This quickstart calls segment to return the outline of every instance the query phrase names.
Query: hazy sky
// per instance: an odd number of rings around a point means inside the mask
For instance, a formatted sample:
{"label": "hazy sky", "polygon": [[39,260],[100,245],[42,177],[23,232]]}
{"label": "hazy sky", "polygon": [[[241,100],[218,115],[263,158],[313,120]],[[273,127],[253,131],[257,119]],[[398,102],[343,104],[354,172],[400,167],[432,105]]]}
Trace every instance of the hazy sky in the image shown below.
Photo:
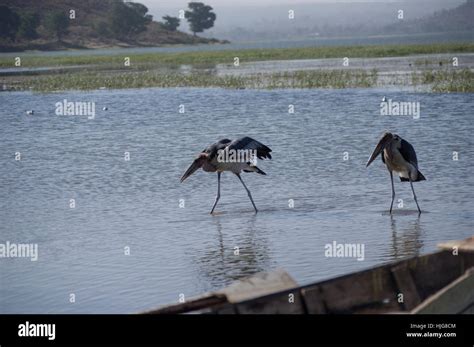
{"label": "hazy sky", "polygon": [[[317,32],[323,26],[341,27],[346,26],[369,26],[373,27],[391,24],[397,20],[397,10],[403,8],[405,19],[409,20],[426,16],[438,10],[448,7],[455,7],[466,0],[196,0],[212,6],[217,17],[214,27],[199,35],[229,39],[233,41],[265,38],[298,35],[306,35]],[[188,3],[193,0],[134,0],[147,6],[154,19],[160,21],[163,15],[178,16],[179,10],[186,10]],[[289,22],[287,13],[289,9],[295,10],[295,21]],[[179,30],[189,31],[188,23],[182,19]]]}

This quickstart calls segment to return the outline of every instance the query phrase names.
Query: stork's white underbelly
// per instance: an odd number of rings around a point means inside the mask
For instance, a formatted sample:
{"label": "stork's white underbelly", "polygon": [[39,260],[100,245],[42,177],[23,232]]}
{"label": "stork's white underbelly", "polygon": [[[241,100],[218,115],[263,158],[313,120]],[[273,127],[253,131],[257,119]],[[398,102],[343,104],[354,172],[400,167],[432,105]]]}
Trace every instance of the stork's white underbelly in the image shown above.
{"label": "stork's white underbelly", "polygon": [[235,173],[240,173],[245,169],[249,169],[250,167],[247,163],[243,162],[220,162],[218,163],[217,164],[217,171],[229,171]]}
{"label": "stork's white underbelly", "polygon": [[398,150],[394,150],[396,151],[392,151],[392,155],[393,156],[389,157],[384,153],[385,162],[389,170],[401,177],[409,179],[416,180],[417,176],[417,169],[410,163],[405,160]]}

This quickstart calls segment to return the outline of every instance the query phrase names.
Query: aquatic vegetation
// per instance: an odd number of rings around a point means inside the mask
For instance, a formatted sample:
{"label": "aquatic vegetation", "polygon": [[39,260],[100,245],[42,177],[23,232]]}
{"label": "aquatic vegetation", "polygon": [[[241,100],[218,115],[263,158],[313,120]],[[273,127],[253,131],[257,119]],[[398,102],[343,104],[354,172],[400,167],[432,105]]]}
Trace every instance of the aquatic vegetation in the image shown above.
{"label": "aquatic vegetation", "polygon": [[[191,65],[232,64],[235,57],[239,57],[240,62],[274,60],[314,59],[327,58],[357,57],[361,58],[399,56],[420,54],[461,53],[474,52],[474,43],[438,43],[436,44],[396,45],[337,46],[325,47],[318,47],[259,49],[184,52],[176,53],[164,53],[128,54],[124,53],[113,55],[46,56],[36,55],[22,55],[22,67],[31,67],[85,65],[99,65],[104,68],[116,68],[139,69],[143,67],[179,65],[187,64]],[[0,57],[0,68],[14,67],[14,56]],[[125,55],[130,58],[131,65],[127,67],[123,66]]]}
{"label": "aquatic vegetation", "polygon": [[432,84],[432,91],[437,92],[474,92],[474,72],[469,69],[463,69],[459,70],[451,70],[429,71],[423,73],[421,77],[421,84]]}
{"label": "aquatic vegetation", "polygon": [[371,87],[376,83],[377,75],[375,71],[369,72],[362,70],[315,70],[310,71],[301,71],[265,74],[246,75],[242,76],[226,75],[218,76],[212,73],[198,72],[187,74],[175,72],[145,71],[134,71],[118,73],[107,73],[95,71],[63,74],[42,75],[27,79],[20,85],[19,89],[39,91],[78,90],[86,90],[104,88],[116,89],[131,88],[161,87],[165,88],[172,87],[216,87],[240,89],[247,88],[264,88],[268,89],[283,88],[337,88],[360,87]]}
{"label": "aquatic vegetation", "polygon": [[[226,74],[216,73],[216,64],[233,66],[234,57],[238,56],[241,63],[263,60],[309,59],[343,57],[376,57],[399,56],[421,53],[474,52],[474,44],[443,44],[428,45],[380,46],[318,47],[229,51],[219,51],[141,54],[130,56],[130,66],[124,66],[124,57],[120,55],[102,56],[23,56],[22,67],[69,67],[69,69],[33,70],[17,74],[3,74],[0,82],[5,90],[31,90],[44,92],[66,90],[87,90],[104,88],[117,89],[123,88],[172,87],[204,87],[273,89],[278,88],[353,88],[392,85],[402,85],[425,86],[436,92],[473,92],[473,73],[470,69],[459,70],[444,63],[439,69],[415,70],[407,73],[379,74],[377,70],[340,68],[331,70],[323,69],[245,74]],[[423,65],[425,69],[429,68],[431,60],[415,60],[415,65]],[[6,62],[11,65],[13,57],[1,57],[0,66],[5,66]]]}
{"label": "aquatic vegetation", "polygon": [[[101,71],[90,70],[85,72],[81,71],[31,76],[23,76],[15,77],[11,84],[15,90],[30,90],[44,92],[67,90],[89,90],[105,88],[110,89],[144,88],[155,87],[167,88],[178,87],[214,87],[238,89],[266,89],[289,88],[367,88],[377,86],[379,78],[377,70],[351,70],[337,69],[335,70],[307,70],[287,72],[267,73],[261,73],[250,75],[217,75],[211,72],[198,70],[188,73],[171,70],[133,70],[125,72]],[[415,72],[411,74],[411,85],[416,86],[429,86],[433,92],[474,92],[474,72],[468,69],[461,70],[447,70]]]}

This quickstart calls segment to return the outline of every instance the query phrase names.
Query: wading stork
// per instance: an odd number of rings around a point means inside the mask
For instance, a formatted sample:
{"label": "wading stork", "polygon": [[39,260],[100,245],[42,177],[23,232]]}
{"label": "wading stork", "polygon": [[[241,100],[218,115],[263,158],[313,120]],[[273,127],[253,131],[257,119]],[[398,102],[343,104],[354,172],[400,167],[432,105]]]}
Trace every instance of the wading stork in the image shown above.
{"label": "wading stork", "polygon": [[[197,157],[186,171],[181,178],[182,182],[200,168],[207,172],[217,172],[218,186],[216,198],[210,213],[212,214],[220,198],[220,185],[221,173],[225,171],[229,171],[233,173],[237,176],[244,187],[251,201],[256,213],[258,212],[250,191],[242,180],[241,175],[242,172],[255,172],[259,174],[266,175],[266,173],[259,169],[255,164],[256,158],[261,159],[271,159],[271,149],[265,145],[249,137],[243,137],[232,141],[228,139],[222,139],[204,149]],[[236,153],[241,155],[235,155]]]}
{"label": "wading stork", "polygon": [[382,137],[374,150],[367,163],[366,167],[368,167],[381,152],[382,154],[381,159],[386,166],[390,174],[392,191],[392,198],[390,208],[390,214],[392,213],[392,209],[395,196],[395,192],[393,178],[393,172],[399,175],[401,182],[409,181],[418,210],[419,214],[421,214],[421,212],[413,186],[413,182],[425,180],[425,178],[422,173],[418,170],[418,163],[415,151],[411,144],[396,134],[386,132]]}

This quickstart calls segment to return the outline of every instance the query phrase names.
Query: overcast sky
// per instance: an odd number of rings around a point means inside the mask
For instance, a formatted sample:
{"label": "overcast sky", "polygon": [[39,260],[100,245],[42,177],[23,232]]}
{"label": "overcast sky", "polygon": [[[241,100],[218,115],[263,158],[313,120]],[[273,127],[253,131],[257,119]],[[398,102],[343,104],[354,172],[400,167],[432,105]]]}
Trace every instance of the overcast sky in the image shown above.
{"label": "overcast sky", "polygon": [[[280,37],[282,34],[287,36],[318,31],[321,26],[370,26],[375,27],[390,24],[398,20],[398,9],[404,9],[404,15],[407,20],[424,17],[438,10],[449,7],[456,7],[465,0],[195,0],[212,6],[217,17],[214,27],[200,34],[205,36],[223,38],[231,40],[247,40],[251,38],[243,36],[251,35],[253,39],[260,39],[264,36]],[[188,3],[193,0],[131,0],[143,3],[148,7],[149,13],[153,15],[155,20],[160,21],[163,15],[178,16],[180,10],[186,10]],[[189,31],[188,21],[182,20],[179,30]],[[290,9],[295,11],[295,20],[290,22],[287,15]]]}

